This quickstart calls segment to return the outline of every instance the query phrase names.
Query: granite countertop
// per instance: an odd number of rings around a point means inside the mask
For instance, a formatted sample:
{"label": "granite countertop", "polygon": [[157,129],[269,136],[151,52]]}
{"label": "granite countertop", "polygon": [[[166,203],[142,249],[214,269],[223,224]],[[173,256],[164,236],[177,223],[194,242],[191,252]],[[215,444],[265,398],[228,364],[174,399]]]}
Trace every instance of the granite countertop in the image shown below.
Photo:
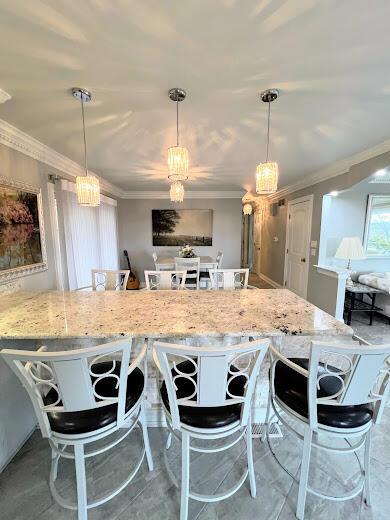
{"label": "granite countertop", "polygon": [[65,291],[18,292],[0,296],[0,339],[80,338],[84,337],[105,338],[124,336],[153,338],[187,336],[254,336],[258,337],[292,335],[352,335],[352,329],[286,289],[266,290],[206,291],[101,291],[97,292]]}

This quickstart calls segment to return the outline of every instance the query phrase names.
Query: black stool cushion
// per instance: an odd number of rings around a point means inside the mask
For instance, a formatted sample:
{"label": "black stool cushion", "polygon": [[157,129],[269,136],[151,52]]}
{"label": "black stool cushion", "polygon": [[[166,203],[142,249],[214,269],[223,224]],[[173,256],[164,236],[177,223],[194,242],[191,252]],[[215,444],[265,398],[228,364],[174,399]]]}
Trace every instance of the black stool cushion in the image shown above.
{"label": "black stool cushion", "polygon": [[[275,393],[280,400],[293,410],[302,416],[308,418],[308,409],[307,386],[308,379],[280,361],[277,361],[275,368]],[[371,404],[364,404],[360,405],[339,406],[325,405],[317,405],[318,421],[321,424],[337,428],[354,428],[362,426],[370,421],[373,415],[373,410]],[[338,392],[341,388],[342,382],[336,377],[325,377],[320,380],[320,387],[317,393],[317,397],[323,397],[330,396]],[[292,362],[307,370],[309,366],[309,360],[305,358],[291,358]],[[319,375],[327,373],[322,362],[319,368]],[[329,366],[330,369],[337,372],[337,368]]]}
{"label": "black stool cushion", "polygon": [[201,271],[200,274],[200,278],[203,279],[210,279],[210,275],[208,271],[207,272],[205,271]]}
{"label": "black stool cushion", "polygon": [[[48,417],[52,430],[59,433],[75,435],[94,431],[107,426],[115,421],[117,417],[117,404],[112,404],[103,407],[73,412],[52,412],[48,413]],[[139,368],[135,368],[128,377],[127,382],[126,400],[125,407],[126,413],[134,406],[141,396],[144,386],[144,377],[143,373]],[[103,379],[96,384],[95,391],[100,395],[110,397],[116,397],[119,391],[115,387],[117,383],[116,378],[108,377]],[[93,365],[93,372],[97,374],[101,374],[110,370],[113,362],[107,361],[105,362],[97,363]],[[58,395],[55,389],[51,389],[44,399],[44,403],[48,405],[56,402]],[[121,363],[117,361],[115,369],[112,373],[119,376]],[[91,376],[92,383],[98,378]],[[63,403],[58,403],[59,407]]]}
{"label": "black stool cushion", "polygon": [[[198,428],[218,428],[226,426],[240,420],[242,405],[240,402],[235,404],[218,407],[201,407],[183,406],[179,405],[179,413],[181,422],[190,426]],[[190,395],[194,392],[194,385],[185,378],[177,378],[175,381],[177,388],[177,396],[179,399]],[[229,385],[229,392],[234,395],[243,396],[247,379],[243,375],[233,379]],[[194,370],[194,365],[189,361],[183,361],[176,366],[182,372],[191,374]],[[161,386],[161,395],[164,406],[169,411],[170,409],[168,395],[165,382]],[[196,383],[197,379],[197,375],[191,377]],[[232,372],[239,370],[232,365]],[[172,373],[174,377],[177,373],[173,368]],[[196,401],[195,396],[192,400]]]}

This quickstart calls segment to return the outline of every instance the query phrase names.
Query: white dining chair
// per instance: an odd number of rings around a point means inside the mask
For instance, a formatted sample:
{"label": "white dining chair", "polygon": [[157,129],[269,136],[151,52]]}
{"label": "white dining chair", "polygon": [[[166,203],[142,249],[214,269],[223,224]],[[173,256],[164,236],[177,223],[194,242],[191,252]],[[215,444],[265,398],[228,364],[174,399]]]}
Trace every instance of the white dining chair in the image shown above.
{"label": "white dining chair", "polygon": [[222,265],[223,253],[224,252],[218,251],[216,258],[216,262],[217,266],[216,267],[217,269],[221,269]]}
{"label": "white dining chair", "polygon": [[[363,492],[366,503],[370,504],[370,439],[372,427],[380,422],[389,393],[390,363],[390,345],[374,346],[366,346],[344,345],[312,341],[309,359],[301,358],[288,359],[272,346],[269,351],[271,360],[270,377],[270,389],[266,423],[266,437],[272,453],[281,467],[297,481],[299,487],[296,516],[299,520],[303,520],[307,493],[311,493],[319,497],[337,501],[351,499]],[[309,470],[312,448],[318,448],[327,452],[336,454],[340,459],[344,455],[352,453],[356,456],[361,477],[357,484],[346,494],[329,494],[309,486]],[[269,430],[271,414],[303,443],[302,459],[299,478],[287,470],[277,456],[270,442]],[[361,465],[357,452],[364,447],[363,465]],[[339,443],[344,440],[345,446]]]}
{"label": "white dining chair", "polygon": [[[144,394],[146,386],[146,344],[134,361],[130,363],[132,344],[131,338],[121,340],[83,349],[55,352],[46,352],[44,347],[37,352],[4,349],[0,352],[3,358],[17,376],[28,393],[33,405],[42,436],[48,439],[52,452],[52,459],[49,484],[53,498],[63,507],[77,512],[79,520],[87,520],[87,511],[104,503],[114,497],[128,485],[137,473],[146,454],[149,470],[153,470],[153,462],[149,442],[145,414]],[[112,491],[92,501],[88,500],[86,482],[86,459],[103,453],[116,445],[130,434],[134,428],[140,426],[142,430],[144,446],[134,467],[124,481]],[[74,460],[76,475],[77,503],[72,503],[64,499],[57,490],[55,482],[57,478],[58,465],[61,458]],[[120,430],[119,436],[115,435],[108,443],[90,448],[90,444],[114,434]]]}
{"label": "white dining chair", "polygon": [[[163,377],[163,382],[160,392],[169,431],[167,446],[169,448],[172,434],[181,442],[182,452],[182,467],[180,520],[188,520],[188,503],[190,498],[198,501],[215,502],[229,497],[237,491],[249,476],[250,488],[252,497],[256,497],[256,484],[253,464],[251,422],[251,404],[256,381],[262,361],[267,351],[269,343],[268,338],[231,346],[196,348],[156,341],[153,346],[153,357],[159,370]],[[220,495],[207,495],[199,494],[190,489],[190,452],[215,453],[223,451],[235,445],[245,436],[247,452],[247,468],[239,480],[231,489]],[[211,440],[218,439],[227,439],[227,443],[213,447],[200,447],[191,445],[191,439]],[[176,486],[177,483],[170,469],[168,470]],[[233,434],[238,435],[230,440]]]}
{"label": "white dining chair", "polygon": [[210,269],[211,288],[215,290],[247,289],[248,287],[249,269]]}
{"label": "white dining chair", "polygon": [[157,253],[155,252],[154,251],[152,255],[155,266],[156,269],[156,265],[158,258]]}
{"label": "white dining chair", "polygon": [[181,290],[185,289],[186,277],[186,271],[145,271],[144,274],[145,274],[146,290]]}
{"label": "white dining chair", "polygon": [[92,279],[92,291],[107,290],[126,290],[128,279],[130,274],[130,270],[112,270],[96,269],[92,269],[91,273]]}
{"label": "white dining chair", "polygon": [[200,263],[200,257],[190,258],[174,257],[175,267],[175,271],[186,271],[186,288],[199,289]]}

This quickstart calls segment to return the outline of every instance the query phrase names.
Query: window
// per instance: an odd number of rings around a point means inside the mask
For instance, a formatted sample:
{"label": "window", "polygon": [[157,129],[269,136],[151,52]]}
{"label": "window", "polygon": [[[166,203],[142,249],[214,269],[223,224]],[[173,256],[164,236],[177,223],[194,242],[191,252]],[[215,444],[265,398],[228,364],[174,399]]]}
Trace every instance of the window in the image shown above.
{"label": "window", "polygon": [[98,208],[81,207],[78,203],[73,182],[61,181],[67,266],[69,286],[71,290],[91,285],[91,269],[109,269],[114,270],[118,269],[118,250],[116,201],[108,197],[101,195],[101,204]]}
{"label": "window", "polygon": [[364,244],[367,256],[376,257],[390,256],[390,196],[369,195],[367,209]]}

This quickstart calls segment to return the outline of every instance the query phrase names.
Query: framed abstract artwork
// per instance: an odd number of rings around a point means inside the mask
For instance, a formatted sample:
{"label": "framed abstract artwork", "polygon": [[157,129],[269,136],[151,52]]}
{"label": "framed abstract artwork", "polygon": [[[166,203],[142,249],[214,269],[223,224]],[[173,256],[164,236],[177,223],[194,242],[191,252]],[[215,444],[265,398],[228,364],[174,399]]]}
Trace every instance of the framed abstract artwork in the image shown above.
{"label": "framed abstract artwork", "polygon": [[48,269],[47,263],[41,193],[40,189],[27,184],[10,180],[0,176],[0,283]]}
{"label": "framed abstract artwork", "polygon": [[153,246],[181,246],[185,245],[196,246],[212,246],[213,214],[213,210],[209,209],[204,210],[192,209],[179,210],[169,209],[152,210],[152,218]]}

